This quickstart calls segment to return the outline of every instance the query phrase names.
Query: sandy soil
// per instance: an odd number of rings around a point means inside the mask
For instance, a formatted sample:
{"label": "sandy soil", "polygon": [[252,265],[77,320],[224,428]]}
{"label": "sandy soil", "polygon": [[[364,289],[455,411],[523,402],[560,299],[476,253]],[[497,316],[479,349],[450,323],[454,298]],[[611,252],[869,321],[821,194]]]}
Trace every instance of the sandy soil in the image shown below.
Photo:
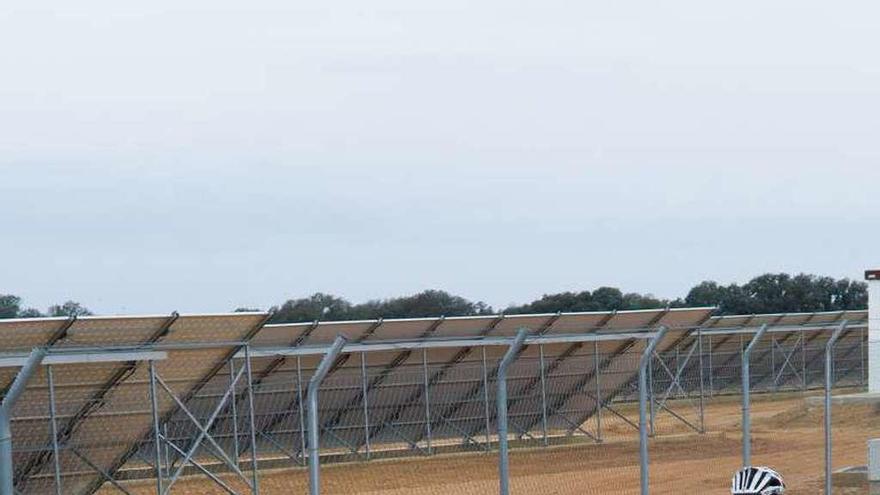
{"label": "sandy soil", "polygon": [[[637,433],[621,421],[615,422],[609,419],[606,424],[606,444],[586,444],[558,447],[514,450],[511,455],[511,489],[514,494],[572,495],[617,493],[637,494],[639,482]],[[691,433],[666,415],[658,416],[658,436],[651,444],[651,485],[653,494],[729,494],[729,479],[740,463],[740,406],[737,398],[711,400],[706,409],[707,434]],[[497,457],[493,454],[461,454],[399,460],[389,460],[324,466],[322,471],[323,493],[330,495],[352,494],[371,495],[475,495],[497,493]],[[753,407],[753,459],[756,464],[770,465],[784,474],[792,494],[815,494],[821,491],[823,460],[822,408],[805,407],[802,396],[774,397],[756,397]],[[880,437],[880,414],[870,406],[836,406],[834,412],[835,467],[864,464],[867,438]],[[301,469],[262,472],[260,478],[261,493],[270,495],[307,493],[307,474]],[[205,478],[195,477],[179,480],[171,492],[184,495],[201,495],[225,493]],[[129,486],[133,494],[151,494],[155,488],[153,482],[132,482]],[[232,478],[224,477],[233,486],[241,488]],[[108,494],[116,491],[109,487],[99,493]]]}

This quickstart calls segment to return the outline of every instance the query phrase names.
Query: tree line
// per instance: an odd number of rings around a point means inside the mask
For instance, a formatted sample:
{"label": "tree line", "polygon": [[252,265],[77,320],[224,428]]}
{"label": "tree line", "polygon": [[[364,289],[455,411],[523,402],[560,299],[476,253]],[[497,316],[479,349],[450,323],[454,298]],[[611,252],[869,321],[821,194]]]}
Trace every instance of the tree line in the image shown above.
{"label": "tree line", "polygon": [[19,296],[8,294],[0,294],[0,319],[7,318],[17,318],[54,317],[87,316],[94,314],[79,303],[74,301],[67,301],[63,303],[50,306],[45,313],[35,308],[22,306],[22,300]]}
{"label": "tree line", "polygon": [[[532,302],[520,305],[512,305],[499,311],[482,301],[475,301],[440,290],[427,290],[414,295],[369,301],[355,304],[341,297],[323,293],[316,293],[308,297],[287,300],[279,305],[271,307],[273,323],[301,322],[319,320],[353,320],[387,318],[407,318],[441,316],[469,316],[501,313],[512,314],[652,309],[663,308],[717,306],[719,314],[787,313],[865,309],[867,305],[867,286],[864,282],[805,274],[792,275],[781,273],[760,275],[741,285],[734,283],[726,285],[711,281],[704,281],[690,289],[685,297],[673,299],[657,298],[650,294],[626,293],[617,288],[601,287],[591,291],[567,292],[547,294]],[[23,307],[18,296],[0,294],[0,318],[51,316],[79,316],[92,314],[87,308],[73,301],[51,306],[45,314],[35,309]],[[260,308],[239,308],[235,311],[256,310]]]}
{"label": "tree line", "polygon": [[601,287],[591,291],[569,292],[547,294],[532,302],[520,305],[512,305],[499,311],[480,301],[476,302],[438,290],[425,291],[415,295],[355,304],[334,295],[318,293],[306,298],[292,299],[271,308],[275,323],[323,320],[345,320],[447,316],[469,316],[501,313],[513,314],[626,310],[715,306],[719,315],[833,311],[867,308],[867,284],[863,282],[806,274],[791,275],[781,273],[760,275],[741,285],[734,283],[723,285],[713,281],[704,281],[690,289],[684,298],[668,299],[658,298],[650,294],[626,293],[615,287]]}

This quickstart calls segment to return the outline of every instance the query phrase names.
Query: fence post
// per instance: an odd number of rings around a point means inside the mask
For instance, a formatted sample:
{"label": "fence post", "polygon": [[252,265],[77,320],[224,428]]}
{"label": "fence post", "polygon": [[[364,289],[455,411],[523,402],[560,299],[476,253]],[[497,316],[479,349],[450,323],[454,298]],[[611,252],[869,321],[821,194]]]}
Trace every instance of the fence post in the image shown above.
{"label": "fence post", "polygon": [[346,343],[346,339],[342,336],[337,336],[333,344],[324,356],[317,369],[309,382],[307,394],[308,408],[308,430],[309,470],[309,495],[320,495],[319,439],[320,435],[318,419],[318,393],[320,385]]}
{"label": "fence post", "polygon": [[831,415],[832,411],[831,390],[833,379],[833,350],[835,344],[842,334],[848,323],[845,319],[834,332],[826,344],[825,355],[824,403],[825,407],[824,421],[825,447],[825,495],[831,495],[832,491],[832,450]]}
{"label": "fence post", "polygon": [[508,419],[507,396],[507,372],[508,368],[518,355],[528,334],[528,329],[520,329],[515,339],[510,346],[498,367],[496,378],[497,382],[496,404],[497,414],[497,431],[499,446],[499,463],[500,495],[509,495],[509,470],[508,447]]}
{"label": "fence post", "polygon": [[742,362],[741,366],[742,380],[742,458],[743,468],[751,466],[751,443],[750,420],[750,356],[752,351],[759,341],[769,329],[768,325],[764,324],[758,330],[742,353]]}
{"label": "fence post", "polygon": [[0,495],[14,495],[13,463],[11,422],[12,410],[16,402],[24,391],[29,380],[40,366],[47,353],[45,348],[34,348],[30,354],[28,359],[13,381],[0,405]]}
{"label": "fence post", "polygon": [[639,364],[639,418],[640,448],[640,479],[641,495],[648,495],[649,491],[648,450],[648,431],[647,416],[648,386],[647,382],[648,368],[652,361],[652,356],[656,348],[668,331],[667,327],[661,326],[658,331],[647,345],[641,356]]}

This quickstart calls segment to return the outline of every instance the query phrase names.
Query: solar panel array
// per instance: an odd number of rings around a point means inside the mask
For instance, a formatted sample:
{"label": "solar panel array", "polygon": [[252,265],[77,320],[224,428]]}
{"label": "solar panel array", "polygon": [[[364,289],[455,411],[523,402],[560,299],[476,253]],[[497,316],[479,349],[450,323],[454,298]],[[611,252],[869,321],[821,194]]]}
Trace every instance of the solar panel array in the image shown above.
{"label": "solar panel array", "polygon": [[[78,364],[59,366],[53,372],[57,408],[59,441],[62,446],[61,463],[64,474],[64,494],[92,493],[105,482],[99,471],[113,473],[127,460],[131,451],[152,429],[145,362]],[[27,350],[32,347],[45,346],[51,349],[84,347],[141,346],[152,344],[180,344],[210,341],[235,342],[248,339],[265,320],[267,314],[171,316],[19,320],[0,320],[0,329],[4,352]],[[53,468],[50,449],[49,412],[46,366],[30,382],[13,413],[13,434],[16,489],[23,494],[52,493]],[[169,351],[167,359],[156,364],[160,371],[182,397],[195,392],[238,348],[230,345],[207,348]],[[10,384],[17,369],[2,369],[4,389]],[[175,406],[169,399],[160,402],[161,413],[169,414]]]}
{"label": "solar panel array", "polygon": [[[0,345],[4,353],[21,352],[36,346],[58,348],[167,345],[214,342],[213,346],[168,350],[168,359],[157,363],[158,372],[195,415],[206,418],[242,362],[231,358],[246,340],[253,349],[326,346],[339,334],[356,343],[364,343],[508,337],[527,327],[533,335],[618,334],[652,331],[661,325],[671,329],[658,351],[664,353],[691,345],[699,332],[713,340],[720,361],[708,366],[723,381],[727,368],[731,385],[742,340],[739,330],[769,324],[786,331],[775,334],[783,347],[799,337],[804,353],[825,341],[828,327],[845,319],[857,326],[868,320],[865,311],[801,314],[712,317],[713,307],[633,311],[405,319],[265,325],[267,313],[178,316],[52,318],[0,321]],[[391,350],[341,355],[322,387],[320,410],[322,449],[343,456],[398,449],[438,449],[464,439],[464,448],[485,449],[494,426],[494,378],[503,347],[471,345],[423,350]],[[91,494],[106,481],[99,471],[116,478],[144,471],[151,446],[151,419],[145,362],[81,364],[58,366],[54,372],[64,493]],[[541,430],[596,433],[584,425],[606,402],[631,394],[637,358],[646,343],[642,339],[625,338],[596,342],[558,343],[526,346],[508,374],[511,430],[526,438]],[[259,457],[290,466],[290,458],[302,460],[305,443],[303,417],[305,387],[322,356],[316,355],[254,357],[252,363]],[[23,494],[51,492],[53,465],[48,418],[47,376],[44,368],[31,382],[15,410],[13,423],[16,487]],[[233,420],[232,408],[244,408],[244,386],[238,386],[234,398],[211,431],[224,446],[246,456],[249,444],[237,433],[248,428],[241,414]],[[159,412],[171,438],[184,442],[197,432],[168,396],[160,396]],[[17,369],[0,368],[0,391],[9,386]]]}

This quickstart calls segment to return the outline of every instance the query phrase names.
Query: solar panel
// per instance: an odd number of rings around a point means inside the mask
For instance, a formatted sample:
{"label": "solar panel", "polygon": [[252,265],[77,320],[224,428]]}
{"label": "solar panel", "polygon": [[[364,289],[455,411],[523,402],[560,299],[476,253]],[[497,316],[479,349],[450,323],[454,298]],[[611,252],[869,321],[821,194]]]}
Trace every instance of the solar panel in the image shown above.
{"label": "solar panel", "polygon": [[[90,493],[105,481],[95,468],[113,474],[125,461],[127,455],[151,430],[151,415],[145,399],[148,395],[145,363],[116,363],[68,364],[56,367],[55,385],[58,414],[59,436],[63,444],[62,457],[64,493]],[[52,344],[59,348],[95,346],[146,344],[163,337],[163,344],[241,341],[265,319],[265,314],[239,313],[227,315],[140,317],[86,317],[75,320],[61,337],[54,341],[63,319],[40,319],[24,321],[0,321],[0,335],[14,335],[10,340],[17,347]],[[18,404],[13,419],[13,434],[17,452],[15,458],[17,489],[22,493],[45,493],[51,490],[48,422],[48,402],[44,368],[29,384]],[[168,359],[156,365],[160,373],[182,398],[200,385],[237,348],[232,344],[219,344],[213,348],[169,351]],[[160,412],[166,415],[175,408],[169,398],[162,398]]]}

